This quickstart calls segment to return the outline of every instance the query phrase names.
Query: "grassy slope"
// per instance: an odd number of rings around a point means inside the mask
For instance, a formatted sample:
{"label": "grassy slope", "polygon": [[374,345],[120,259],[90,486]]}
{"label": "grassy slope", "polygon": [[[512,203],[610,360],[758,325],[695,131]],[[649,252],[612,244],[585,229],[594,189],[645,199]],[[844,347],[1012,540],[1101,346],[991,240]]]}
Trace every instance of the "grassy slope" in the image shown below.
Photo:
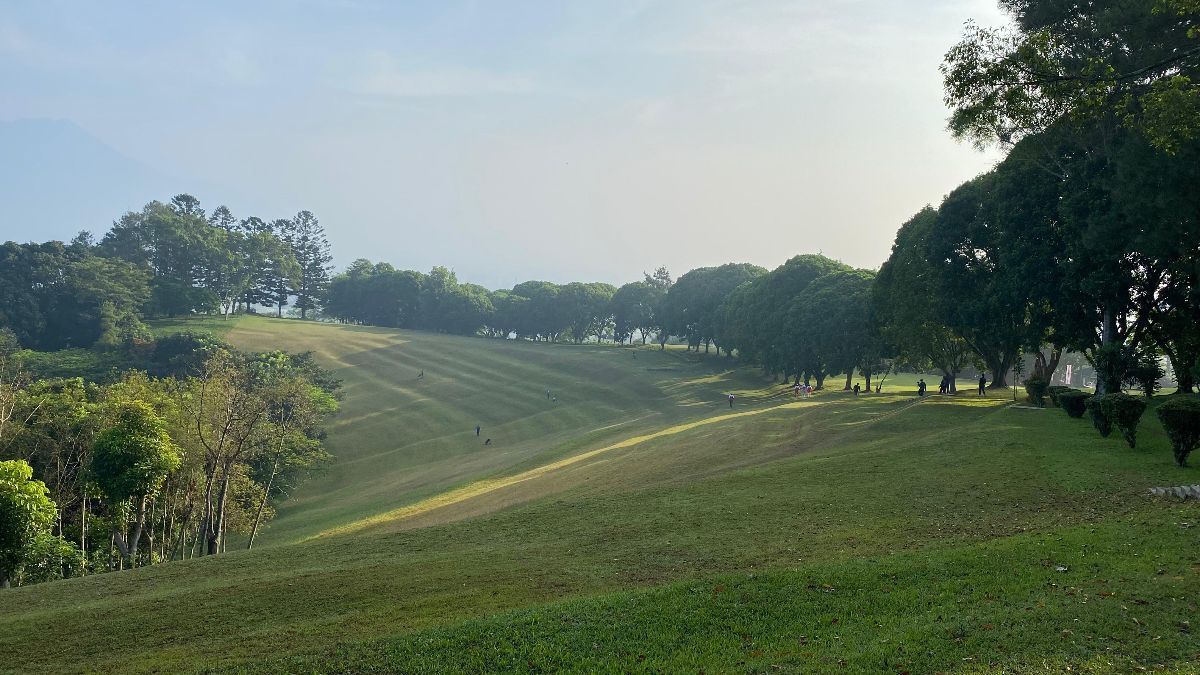
{"label": "grassy slope", "polygon": [[[733,389],[746,400],[765,395],[764,382],[719,364],[695,363],[678,352],[639,350],[636,360],[628,349],[518,343],[360,327],[346,327],[249,317],[224,336],[238,347],[254,350],[276,349],[309,350],[336,369],[344,384],[343,411],[330,429],[330,450],[338,459],[319,479],[302,486],[286,504],[261,540],[264,545],[299,540],[385,512],[478,478],[507,473],[517,467],[532,467],[573,452],[706,415],[724,405],[723,392]],[[484,428],[479,439],[473,430],[477,424]],[[484,438],[492,438],[493,446],[484,448]],[[546,399],[547,388],[558,401]]]}
{"label": "grassy slope", "polygon": [[[1084,666],[1101,671],[1165,663],[1184,673],[1200,668],[1200,643],[1184,620],[1195,615],[1200,586],[1200,507],[1147,499],[1146,486],[1198,481],[1196,470],[1175,470],[1156,422],[1148,416],[1137,451],[1095,436],[1087,423],[1052,411],[1006,409],[998,399],[931,399],[914,406],[908,396],[886,395],[857,399],[832,395],[797,404],[753,403],[737,417],[707,403],[695,409],[716,422],[695,426],[695,414],[664,412],[655,425],[673,432],[622,446],[610,441],[638,435],[632,428],[573,446],[602,451],[547,471],[529,470],[570,453],[570,443],[530,448],[492,474],[525,474],[522,482],[476,482],[456,496],[366,523],[360,531],[287,546],[21,589],[0,595],[0,666],[35,671],[98,669],[127,671],[249,666],[274,671],[461,670],[641,669],[790,670],[817,668],[939,670]],[[651,371],[667,394],[704,401],[702,375],[682,364],[675,372]],[[279,523],[296,537],[380,514],[373,502],[341,511],[318,527]],[[529,359],[608,358],[613,350],[564,348],[561,357],[529,352]],[[339,344],[350,345],[360,334],[395,339],[377,331],[338,331]],[[451,474],[438,478],[450,486],[473,477]],[[394,501],[398,506],[421,497],[415,488]],[[452,339],[411,335],[434,346]],[[347,380],[349,393],[373,383]],[[442,367],[423,366],[431,383]]]}

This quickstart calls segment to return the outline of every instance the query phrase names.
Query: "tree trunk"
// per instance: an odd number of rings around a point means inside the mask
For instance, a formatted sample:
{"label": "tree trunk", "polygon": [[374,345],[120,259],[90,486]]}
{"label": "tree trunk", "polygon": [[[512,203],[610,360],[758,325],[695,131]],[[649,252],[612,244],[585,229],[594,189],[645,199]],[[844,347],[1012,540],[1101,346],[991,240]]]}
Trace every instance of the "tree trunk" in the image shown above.
{"label": "tree trunk", "polygon": [[133,535],[127,545],[127,557],[129,557],[131,568],[136,567],[137,563],[136,558],[144,529],[146,515],[147,497],[143,496],[140,500],[139,505],[138,514]]}
{"label": "tree trunk", "polygon": [[853,386],[853,369],[850,369],[847,373],[845,385],[843,391],[848,391],[852,390]]}
{"label": "tree trunk", "polygon": [[10,584],[9,577],[7,570],[0,569],[0,588],[10,588]]}
{"label": "tree trunk", "polygon": [[872,392],[872,374],[869,370],[862,373],[865,380],[865,389],[868,393]]}
{"label": "tree trunk", "polygon": [[948,372],[947,375],[949,379],[948,382],[948,392],[951,394],[956,394],[957,392],[956,386],[957,372]]}
{"label": "tree trunk", "polygon": [[277,456],[273,463],[272,471],[268,481],[265,486],[263,496],[258,507],[249,537],[247,550],[251,550],[257,533],[269,494],[271,488],[278,469],[279,461]]}
{"label": "tree trunk", "polygon": [[987,387],[987,389],[1008,389],[1007,374],[1013,363],[1013,357],[1010,355],[1000,358],[998,361],[994,359],[988,361],[987,364],[992,373],[992,382]]}
{"label": "tree trunk", "polygon": [[824,381],[826,377],[826,373],[820,371],[815,373],[816,385],[816,390],[822,390]]}
{"label": "tree trunk", "polygon": [[[215,479],[216,466],[215,465],[206,477],[206,481],[204,499],[204,511],[200,525],[200,536],[207,542],[215,542],[215,510],[213,502],[213,486]],[[209,555],[215,553],[214,549]],[[211,543],[208,548],[212,548]],[[206,548],[201,550],[209,550]]]}
{"label": "tree trunk", "polygon": [[223,470],[220,494],[217,504],[217,509],[215,517],[215,526],[214,531],[210,534],[210,538],[208,544],[209,554],[213,555],[220,552],[220,548],[223,538],[225,526],[225,511],[229,485],[230,481],[228,466]]}
{"label": "tree trunk", "polygon": [[1034,353],[1035,359],[1033,377],[1043,380],[1049,384],[1052,384],[1053,375],[1057,368],[1061,355],[1061,348],[1053,348],[1048,360],[1046,356],[1040,349]]}
{"label": "tree trunk", "polygon": [[155,552],[155,537],[157,521],[156,514],[156,501],[151,501],[150,505],[149,526],[146,537],[147,542],[148,564],[154,564]]}
{"label": "tree trunk", "polygon": [[80,542],[80,548],[84,563],[82,570],[83,575],[87,575],[87,512],[88,500],[86,490],[83,491],[81,502],[81,519]]}
{"label": "tree trunk", "polygon": [[[1117,325],[1115,313],[1107,307],[1102,312],[1101,348],[1117,343]],[[1101,372],[1102,368],[1097,368],[1095,393],[1097,396],[1109,393],[1112,383],[1108,381],[1110,379],[1106,373]],[[1119,382],[1117,382],[1114,393],[1119,392]]]}

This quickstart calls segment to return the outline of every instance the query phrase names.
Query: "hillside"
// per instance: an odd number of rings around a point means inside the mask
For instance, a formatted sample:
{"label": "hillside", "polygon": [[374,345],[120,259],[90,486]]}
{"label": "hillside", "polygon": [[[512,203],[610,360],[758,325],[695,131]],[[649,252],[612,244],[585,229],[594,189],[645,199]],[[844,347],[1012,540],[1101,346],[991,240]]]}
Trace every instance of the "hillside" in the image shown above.
{"label": "hillside", "polygon": [[[1054,410],[1013,409],[1003,397],[916,398],[899,388],[859,399],[834,391],[801,402],[773,390],[753,372],[731,370],[725,360],[609,347],[516,343],[246,318],[226,334],[243,348],[311,349],[346,381],[344,408],[328,439],[338,461],[298,491],[256,550],[0,592],[0,670],[141,672],[225,669],[282,672],[635,670],[810,671],[1129,670],[1144,666],[1189,673],[1200,667],[1200,643],[1189,622],[1200,596],[1200,506],[1148,498],[1147,487],[1199,482],[1196,469],[1176,470],[1158,422],[1148,413],[1135,451]],[[478,422],[496,446],[485,449],[473,434]],[[740,393],[731,412],[721,394]]]}
{"label": "hillside", "polygon": [[[329,431],[329,449],[338,458],[319,478],[304,485],[284,507],[263,538],[264,544],[293,542],[341,528],[362,528],[390,511],[485,477],[505,476],[584,451],[724,411],[726,392],[734,391],[744,405],[778,393],[760,378],[737,370],[721,359],[701,360],[676,351],[606,347],[485,340],[420,332],[296,322],[246,317],[223,336],[236,346],[249,350],[312,351],[343,380],[344,396],[341,412]],[[447,513],[423,520],[427,523],[457,517]],[[475,425],[483,427],[477,439]]]}

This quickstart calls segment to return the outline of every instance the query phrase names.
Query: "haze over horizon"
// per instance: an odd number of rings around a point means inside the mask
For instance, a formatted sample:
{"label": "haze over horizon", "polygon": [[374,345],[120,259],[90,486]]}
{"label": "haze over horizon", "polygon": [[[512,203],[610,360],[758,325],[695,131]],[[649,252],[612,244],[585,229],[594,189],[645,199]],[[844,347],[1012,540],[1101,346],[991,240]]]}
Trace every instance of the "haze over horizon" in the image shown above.
{"label": "haze over horizon", "polygon": [[310,0],[239,5],[102,7],[76,1],[0,7],[0,149],[17,160],[0,169],[1,240],[71,236],[81,228],[100,234],[123,212],[186,190],[209,210],[227,203],[236,216],[287,217],[308,208],[325,226],[340,268],[360,256],[420,271],[444,264],[465,280],[495,288],[530,279],[627,282],[663,263],[676,275],[695,267],[738,260],[773,268],[796,253],[820,252],[858,267],[875,268],[885,259],[900,223],[997,159],[952,139],[946,129],[938,64],[969,18],[987,26],[1004,20],[990,0],[920,3],[904,9],[878,0],[831,2],[652,2],[551,4],[454,2],[404,7],[367,0]]}

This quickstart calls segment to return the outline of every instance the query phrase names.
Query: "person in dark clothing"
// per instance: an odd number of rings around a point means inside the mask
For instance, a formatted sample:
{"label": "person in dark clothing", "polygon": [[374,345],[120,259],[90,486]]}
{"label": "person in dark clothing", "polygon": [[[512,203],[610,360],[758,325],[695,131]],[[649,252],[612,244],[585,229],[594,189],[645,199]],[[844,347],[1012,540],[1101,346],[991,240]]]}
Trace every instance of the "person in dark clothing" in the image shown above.
{"label": "person in dark clothing", "polygon": [[918,382],[918,395],[924,397],[926,390],[926,385],[922,377]]}
{"label": "person in dark clothing", "polygon": [[856,397],[859,396],[860,390],[860,384],[856,382],[853,387],[854,396]]}
{"label": "person in dark clothing", "polygon": [[420,380],[424,378],[424,374],[423,370],[421,370],[416,378]]}
{"label": "person in dark clothing", "polygon": [[939,393],[944,394],[949,393],[950,387],[950,379],[948,375],[943,375],[940,382],[939,389]]}
{"label": "person in dark clothing", "polygon": [[481,428],[478,424],[475,429],[477,437],[479,436],[481,431]]}
{"label": "person in dark clothing", "polygon": [[731,394],[728,394],[728,400],[729,408],[732,409],[734,404],[735,396],[733,393],[729,393]]}
{"label": "person in dark clothing", "polygon": [[484,445],[486,446],[490,446],[492,441],[489,437],[487,440],[486,438]]}
{"label": "person in dark clothing", "polygon": [[978,394],[981,396],[985,394],[985,386],[987,382],[986,373],[981,373],[979,378],[978,385]]}

